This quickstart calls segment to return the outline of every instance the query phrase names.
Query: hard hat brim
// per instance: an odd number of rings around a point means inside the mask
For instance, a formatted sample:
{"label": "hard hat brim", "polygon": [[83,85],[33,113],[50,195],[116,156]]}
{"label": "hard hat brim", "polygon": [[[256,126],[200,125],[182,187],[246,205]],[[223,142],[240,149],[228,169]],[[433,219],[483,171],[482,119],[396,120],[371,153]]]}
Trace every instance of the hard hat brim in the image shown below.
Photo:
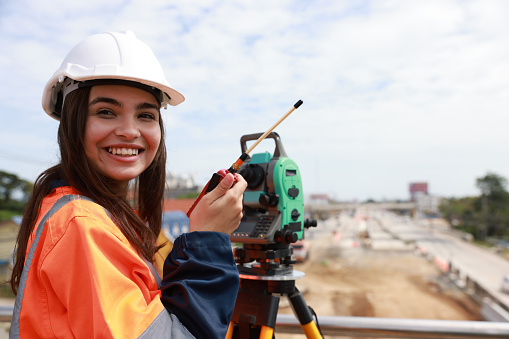
{"label": "hard hat brim", "polygon": [[61,79],[65,79],[67,77],[77,81],[83,81],[105,79],[114,79],[123,80],[140,83],[146,85],[159,89],[164,94],[160,103],[162,108],[166,107],[167,105],[176,106],[185,101],[185,97],[181,93],[169,86],[159,83],[150,81],[143,79],[132,77],[119,76],[117,77],[109,75],[105,76],[87,76],[79,77],[64,73],[54,74],[54,75],[46,84],[43,92],[42,101],[42,105],[45,112],[54,119],[59,120],[59,116],[60,112],[55,112],[56,98],[56,94],[60,91],[53,88],[61,83],[62,83]]}

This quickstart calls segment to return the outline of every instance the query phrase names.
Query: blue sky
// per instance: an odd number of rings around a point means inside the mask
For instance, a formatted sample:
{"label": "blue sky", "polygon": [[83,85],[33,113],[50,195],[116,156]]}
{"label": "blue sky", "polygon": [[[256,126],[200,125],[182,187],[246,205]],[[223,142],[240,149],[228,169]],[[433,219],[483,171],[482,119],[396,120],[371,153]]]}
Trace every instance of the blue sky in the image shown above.
{"label": "blue sky", "polygon": [[[193,173],[202,185],[217,169],[229,167],[240,154],[239,140],[242,135],[265,131],[300,99],[305,103],[277,128],[288,154],[300,167],[305,193],[327,193],[338,200],[407,199],[409,182],[427,181],[432,194],[446,197],[476,195],[475,179],[490,171],[509,178],[509,43],[509,2],[503,0],[357,1],[196,1],[140,0],[124,1],[0,0],[0,115],[0,170],[12,172],[27,180],[34,180],[40,172],[58,161],[56,138],[58,123],[44,114],[40,101],[43,87],[71,48],[87,36],[104,31],[131,30],[151,47],[160,60],[170,83],[187,98],[183,104],[168,109],[164,114],[169,155],[168,169],[181,174]],[[272,151],[270,144],[254,152]]]}

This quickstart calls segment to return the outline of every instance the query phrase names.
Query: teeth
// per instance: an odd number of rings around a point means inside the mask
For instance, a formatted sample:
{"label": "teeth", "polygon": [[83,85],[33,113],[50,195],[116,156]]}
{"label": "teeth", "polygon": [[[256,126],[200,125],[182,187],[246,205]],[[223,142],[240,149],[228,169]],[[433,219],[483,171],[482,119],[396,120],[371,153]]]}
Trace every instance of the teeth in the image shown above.
{"label": "teeth", "polygon": [[116,148],[110,147],[109,149],[108,147],[108,152],[114,155],[129,156],[134,156],[138,155],[139,151],[139,149],[125,148]]}

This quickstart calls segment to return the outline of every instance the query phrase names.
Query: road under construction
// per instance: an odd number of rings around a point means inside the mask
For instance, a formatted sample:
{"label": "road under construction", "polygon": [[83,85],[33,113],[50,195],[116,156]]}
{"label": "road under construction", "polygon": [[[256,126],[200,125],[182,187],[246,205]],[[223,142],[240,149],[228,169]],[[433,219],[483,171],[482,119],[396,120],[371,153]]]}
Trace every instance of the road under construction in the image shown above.
{"label": "road under construction", "polygon": [[[310,244],[309,260],[295,265],[295,269],[305,273],[304,277],[296,281],[296,285],[303,294],[308,305],[313,308],[320,318],[330,320],[329,335],[341,333],[358,337],[369,328],[373,329],[369,337],[414,338],[452,337],[463,338],[461,330],[442,331],[443,325],[472,326],[463,330],[475,336],[474,327],[487,326],[483,333],[493,332],[492,337],[506,337],[509,333],[509,317],[506,309],[509,296],[500,292],[500,280],[504,273],[509,271],[509,261],[451,234],[444,221],[417,220],[399,216],[384,210],[363,207],[355,209],[355,213],[348,209],[319,223],[318,227],[308,230],[306,239]],[[303,338],[302,334],[280,334],[291,330],[282,325],[291,318],[292,308],[282,299],[279,312],[281,317],[278,338]],[[395,323],[409,325],[404,332],[389,330]],[[368,238],[359,236],[365,229],[370,233]],[[498,326],[502,326],[502,335],[496,336]]]}

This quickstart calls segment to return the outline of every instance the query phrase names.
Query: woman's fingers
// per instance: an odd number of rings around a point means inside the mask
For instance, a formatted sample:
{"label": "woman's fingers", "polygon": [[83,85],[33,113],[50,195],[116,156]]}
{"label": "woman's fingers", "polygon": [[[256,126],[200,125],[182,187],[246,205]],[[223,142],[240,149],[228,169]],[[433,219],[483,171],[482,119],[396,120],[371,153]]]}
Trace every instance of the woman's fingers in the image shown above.
{"label": "woman's fingers", "polygon": [[202,198],[191,215],[190,226],[190,231],[214,231],[226,233],[232,233],[238,226],[242,217],[243,201],[243,192],[248,185],[242,176],[228,173],[216,187]]}

